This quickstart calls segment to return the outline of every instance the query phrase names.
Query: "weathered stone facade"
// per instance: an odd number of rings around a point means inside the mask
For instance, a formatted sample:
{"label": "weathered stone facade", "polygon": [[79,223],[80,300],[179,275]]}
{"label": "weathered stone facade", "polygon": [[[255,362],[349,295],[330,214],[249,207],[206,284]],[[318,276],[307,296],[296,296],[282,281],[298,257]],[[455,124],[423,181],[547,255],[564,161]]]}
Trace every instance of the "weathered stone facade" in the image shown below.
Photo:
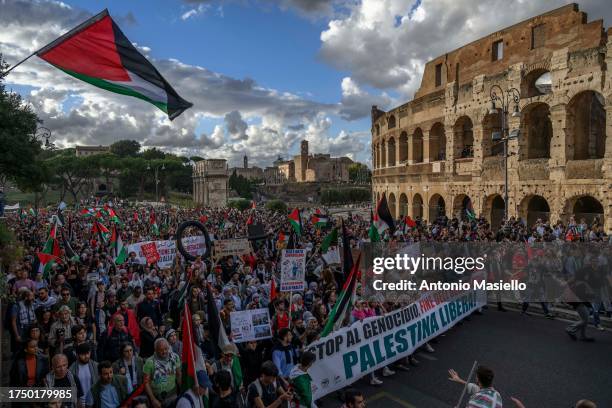
{"label": "weathered stone facade", "polygon": [[225,159],[207,159],[195,163],[193,169],[193,199],[195,203],[211,207],[223,207],[227,205],[229,191],[228,182],[229,180],[227,164]]}
{"label": "weathered stone facade", "polygon": [[309,154],[309,148],[308,141],[302,140],[300,147],[300,154],[295,156],[292,160],[275,163],[288,181],[303,182],[349,182],[348,166],[354,162],[349,157],[333,157],[329,154]]}
{"label": "weathered stone facade", "polygon": [[[601,20],[587,22],[587,17],[574,3],[504,29],[430,61],[426,65],[420,87],[413,100],[387,112],[372,108],[373,201],[386,192],[391,210],[395,216],[411,215],[430,220],[441,214],[449,216],[461,215],[470,201],[476,213],[484,215],[494,224],[499,224],[504,210],[504,170],[503,145],[496,141],[502,127],[499,102],[492,112],[490,93],[492,86],[499,85],[504,91],[514,86],[520,93],[517,115],[513,115],[513,102],[506,117],[508,131],[520,130],[519,137],[508,142],[509,216],[521,216],[530,223],[539,218],[567,221],[571,215],[589,220],[596,216],[603,221],[607,232],[612,230],[612,71],[605,69],[612,64],[612,41]],[[546,77],[550,75],[549,87],[536,86],[535,81]]]}

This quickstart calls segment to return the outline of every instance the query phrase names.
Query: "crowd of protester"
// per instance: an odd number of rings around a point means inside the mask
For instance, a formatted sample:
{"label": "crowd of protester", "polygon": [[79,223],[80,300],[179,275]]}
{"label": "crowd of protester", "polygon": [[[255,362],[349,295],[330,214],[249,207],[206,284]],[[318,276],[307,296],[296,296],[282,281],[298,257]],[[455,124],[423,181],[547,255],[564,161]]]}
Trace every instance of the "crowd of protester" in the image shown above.
{"label": "crowd of protester", "polygon": [[[304,215],[300,235],[294,234],[286,215],[259,207],[247,210],[202,208],[198,209],[134,207],[122,202],[111,204],[118,219],[117,230],[124,244],[160,239],[175,239],[178,225],[185,220],[198,220],[205,224],[212,239],[246,238],[249,225],[263,225],[266,237],[253,243],[253,252],[247,255],[220,258],[212,265],[210,257],[198,257],[192,262],[184,262],[179,255],[171,268],[140,264],[135,253],[131,253],[125,262],[116,265],[109,243],[92,228],[96,219],[108,226],[111,222],[108,213],[100,210],[109,203],[84,202],[82,208],[92,208],[91,213],[65,209],[61,216],[61,259],[45,271],[36,255],[42,251],[56,210],[12,213],[5,220],[25,249],[22,258],[11,267],[7,278],[12,301],[5,316],[6,329],[10,332],[13,355],[9,385],[16,387],[71,387],[77,391],[72,400],[58,406],[75,407],[117,407],[138,389],[144,391],[129,403],[135,407],[277,407],[291,403],[301,407],[315,406],[307,392],[293,380],[297,373],[307,373],[315,357],[304,347],[318,339],[338,296],[342,283],[341,265],[327,265],[321,256],[320,245],[332,225],[340,223],[330,218],[330,227],[318,228]],[[405,242],[421,241],[548,242],[558,240],[605,241],[609,240],[599,221],[571,220],[569,224],[539,221],[529,229],[521,219],[509,219],[499,230],[493,230],[484,218],[441,218],[432,222],[397,220],[395,234],[385,233],[385,240]],[[232,338],[230,315],[233,311],[262,308],[270,309],[272,339],[219,346],[211,336],[207,312],[210,302],[215,302],[226,334]],[[206,361],[205,370],[198,371],[196,384],[187,392],[181,393],[182,376],[181,361],[183,342],[179,297],[189,278],[190,286],[187,302],[191,311],[195,340]],[[271,292],[271,280],[278,288],[280,251],[289,244],[282,236],[290,236],[294,247],[308,249],[307,288],[303,293]],[[356,249],[369,239],[370,215],[347,214],[343,220],[350,247]],[[400,305],[357,299],[349,323],[385,313]],[[420,364],[413,355],[370,375],[370,385],[381,385],[384,377]],[[345,392],[345,407],[364,407],[363,394],[352,389]],[[484,389],[492,380],[492,374],[485,370],[478,377]],[[239,377],[232,368],[233,357],[239,357],[242,373]],[[212,289],[213,299],[206,297],[207,283]],[[155,214],[158,229],[152,227],[151,212]],[[68,257],[66,242],[77,257]],[[424,351],[434,352],[432,345],[427,343]],[[451,379],[459,383],[459,377],[451,372]],[[501,396],[498,404],[473,406],[501,406]]]}

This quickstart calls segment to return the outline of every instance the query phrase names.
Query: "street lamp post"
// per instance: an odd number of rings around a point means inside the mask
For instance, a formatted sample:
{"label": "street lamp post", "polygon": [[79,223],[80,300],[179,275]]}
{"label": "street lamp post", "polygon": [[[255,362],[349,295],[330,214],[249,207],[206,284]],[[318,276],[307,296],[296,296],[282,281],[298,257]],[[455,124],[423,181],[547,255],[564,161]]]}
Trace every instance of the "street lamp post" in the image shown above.
{"label": "street lamp post", "polygon": [[490,90],[491,108],[489,111],[490,115],[499,112],[495,103],[499,104],[501,119],[501,136],[498,143],[503,143],[504,171],[504,220],[508,220],[509,197],[508,174],[508,144],[509,140],[518,138],[518,132],[509,133],[507,116],[509,112],[510,104],[514,105],[512,116],[517,117],[521,116],[519,109],[520,93],[516,88],[510,87],[504,91],[499,85],[493,85]]}
{"label": "street lamp post", "polygon": [[43,127],[38,127],[36,130],[34,137],[42,142],[44,140],[43,148],[48,149],[54,147],[52,142],[51,144],[50,141],[51,135],[51,131],[49,128]]}
{"label": "street lamp post", "polygon": [[[157,203],[159,200],[158,188],[159,182],[158,172],[161,168],[161,170],[165,170],[165,164],[160,165],[162,166],[154,166],[155,187],[155,202]],[[147,164],[147,170],[151,170],[151,168],[150,164]]]}

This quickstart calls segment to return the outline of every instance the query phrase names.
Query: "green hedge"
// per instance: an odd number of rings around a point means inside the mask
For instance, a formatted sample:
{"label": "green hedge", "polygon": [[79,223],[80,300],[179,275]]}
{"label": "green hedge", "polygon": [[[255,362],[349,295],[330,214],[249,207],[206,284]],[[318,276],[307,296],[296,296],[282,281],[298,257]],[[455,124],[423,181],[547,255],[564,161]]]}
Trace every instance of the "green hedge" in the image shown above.
{"label": "green hedge", "polygon": [[278,212],[285,213],[287,212],[287,206],[285,202],[281,200],[269,200],[265,205],[266,209]]}
{"label": "green hedge", "polygon": [[232,200],[228,202],[228,207],[233,208],[235,208],[242,211],[248,209],[251,205],[251,201],[246,199],[235,199],[237,200]]}
{"label": "green hedge", "polygon": [[371,190],[364,188],[348,188],[344,189],[329,189],[321,191],[321,203],[325,205],[342,204],[346,204],[362,202],[366,202],[371,200]]}

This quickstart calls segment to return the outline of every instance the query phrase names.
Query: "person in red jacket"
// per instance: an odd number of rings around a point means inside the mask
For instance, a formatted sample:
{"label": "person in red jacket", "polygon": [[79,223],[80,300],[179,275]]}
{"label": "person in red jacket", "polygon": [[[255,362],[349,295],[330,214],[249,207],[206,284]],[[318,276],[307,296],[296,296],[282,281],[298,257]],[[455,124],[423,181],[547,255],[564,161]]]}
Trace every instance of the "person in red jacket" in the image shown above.
{"label": "person in red jacket", "polygon": [[110,332],[112,329],[112,323],[115,316],[119,314],[123,316],[126,323],[127,321],[127,331],[132,337],[136,345],[136,346],[140,347],[140,329],[137,321],[135,312],[128,307],[128,302],[124,299],[120,304],[118,309],[111,317],[108,329]]}

